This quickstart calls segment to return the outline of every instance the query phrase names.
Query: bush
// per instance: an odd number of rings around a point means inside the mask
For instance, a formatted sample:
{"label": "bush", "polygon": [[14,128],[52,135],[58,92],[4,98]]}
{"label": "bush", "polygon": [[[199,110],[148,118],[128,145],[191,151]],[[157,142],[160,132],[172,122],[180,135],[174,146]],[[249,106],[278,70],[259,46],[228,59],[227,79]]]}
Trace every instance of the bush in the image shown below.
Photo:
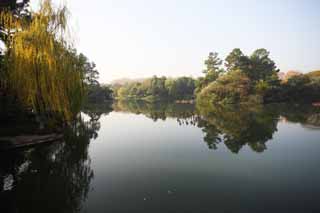
{"label": "bush", "polygon": [[212,103],[225,104],[232,104],[247,101],[251,89],[250,80],[247,75],[240,71],[233,71],[218,78],[217,81],[211,83],[201,91],[198,95],[197,99],[206,99]]}

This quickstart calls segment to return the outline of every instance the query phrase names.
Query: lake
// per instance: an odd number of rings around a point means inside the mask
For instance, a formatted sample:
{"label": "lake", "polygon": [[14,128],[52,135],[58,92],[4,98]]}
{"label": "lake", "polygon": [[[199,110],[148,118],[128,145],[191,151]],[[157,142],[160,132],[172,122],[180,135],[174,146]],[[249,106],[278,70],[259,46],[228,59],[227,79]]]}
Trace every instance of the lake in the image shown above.
{"label": "lake", "polygon": [[146,212],[150,213],[211,212],[320,212],[320,109],[307,106],[293,105],[244,106],[222,107],[195,106],[190,104],[171,104],[167,103],[149,104],[141,102],[116,102],[113,107],[95,105],[85,108],[79,119],[66,129],[64,142],[58,142],[22,150],[14,150],[0,154],[0,212],[56,213],[61,212],[113,212]]}

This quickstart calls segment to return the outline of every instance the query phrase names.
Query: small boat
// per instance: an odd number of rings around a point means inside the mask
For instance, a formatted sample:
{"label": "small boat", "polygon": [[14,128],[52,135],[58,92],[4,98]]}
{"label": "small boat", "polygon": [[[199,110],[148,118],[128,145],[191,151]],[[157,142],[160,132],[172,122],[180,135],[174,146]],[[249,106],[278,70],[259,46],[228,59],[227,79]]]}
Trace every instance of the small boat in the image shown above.
{"label": "small boat", "polygon": [[60,141],[64,138],[62,134],[47,134],[45,135],[25,135],[17,136],[9,137],[11,136],[5,137],[0,137],[0,151],[2,151],[19,148],[27,147],[36,145],[41,144],[53,142]]}

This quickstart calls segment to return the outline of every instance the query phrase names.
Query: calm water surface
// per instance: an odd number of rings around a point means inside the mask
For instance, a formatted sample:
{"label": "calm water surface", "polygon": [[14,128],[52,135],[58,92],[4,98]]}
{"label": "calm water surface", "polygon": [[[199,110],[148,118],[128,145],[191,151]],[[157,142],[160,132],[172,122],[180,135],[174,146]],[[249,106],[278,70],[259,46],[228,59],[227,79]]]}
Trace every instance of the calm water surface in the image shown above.
{"label": "calm water surface", "polygon": [[18,150],[0,154],[0,199],[2,212],[102,212],[146,212],[150,213],[203,212],[320,212],[320,110],[306,106],[278,105],[263,107],[252,107],[248,106],[231,108],[195,107],[191,105],[130,103],[118,102],[113,107],[113,111],[97,106],[84,110],[82,117],[66,132],[65,141],[26,150]]}

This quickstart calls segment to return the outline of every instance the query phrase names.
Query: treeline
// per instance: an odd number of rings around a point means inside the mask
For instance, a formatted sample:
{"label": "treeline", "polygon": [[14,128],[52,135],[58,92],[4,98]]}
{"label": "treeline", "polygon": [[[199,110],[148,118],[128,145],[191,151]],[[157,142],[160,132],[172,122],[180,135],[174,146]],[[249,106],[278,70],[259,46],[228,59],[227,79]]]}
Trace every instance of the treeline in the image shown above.
{"label": "treeline", "polygon": [[189,100],[194,98],[194,91],[196,87],[196,82],[194,78],[188,77],[173,78],[161,77],[153,76],[152,78],[148,78],[138,82],[128,82],[122,85],[116,84],[112,86],[114,93],[115,97],[119,99],[127,99],[144,100],[154,102],[152,101],[167,100]]}
{"label": "treeline", "polygon": [[248,102],[261,103],[297,101],[306,102],[320,101],[320,82],[319,73],[317,72],[292,76],[286,80],[279,79],[278,74],[279,70],[276,66],[274,61],[270,58],[269,53],[266,49],[256,49],[250,56],[244,55],[240,49],[234,49],[226,58],[224,62],[219,58],[217,53],[210,53],[205,63],[206,67],[204,71],[205,76],[199,79],[199,85],[196,90],[198,101],[219,104],[233,104],[243,102]]}
{"label": "treeline", "polygon": [[78,56],[83,68],[83,72],[85,73],[85,77],[83,81],[84,89],[85,92],[84,97],[84,104],[98,103],[102,103],[110,101],[113,99],[113,92],[111,88],[109,86],[100,84],[98,80],[99,78],[99,72],[96,68],[96,66],[94,62],[90,62],[86,56],[81,53]]}
{"label": "treeline", "polygon": [[203,71],[204,76],[196,79],[188,77],[172,78],[160,77],[154,76],[154,77],[138,81],[129,81],[123,84],[114,84],[113,87],[115,97],[119,99],[129,99],[153,101],[166,100],[191,100],[195,98],[201,102],[206,102],[210,104],[235,104],[243,102],[261,103],[282,102],[313,102],[320,101],[320,70],[306,74],[297,74],[288,76],[284,79],[279,78],[279,70],[274,62],[270,57],[270,53],[265,49],[257,49],[250,55],[245,55],[240,49],[236,48],[231,51],[223,61],[218,57],[218,53],[211,52],[204,62],[205,68]]}
{"label": "treeline", "polygon": [[99,74],[95,67],[95,64],[91,62],[82,54],[78,54],[72,44],[72,40],[68,35],[68,9],[64,6],[55,8],[50,0],[46,0],[42,1],[39,11],[35,12],[30,12],[28,0],[20,1],[10,0],[0,4],[0,38],[4,48],[1,49],[0,60],[0,87],[1,109],[0,115],[5,117],[7,110],[14,108],[18,108],[35,115],[42,120],[52,119],[56,119],[60,122],[72,120],[80,110],[84,101],[95,96],[104,97],[110,97],[110,90],[101,87],[98,81]]}
{"label": "treeline", "polygon": [[265,91],[264,98],[265,102],[304,102],[308,103],[315,102],[320,102],[320,71],[314,71],[304,74],[297,74],[289,78],[282,81],[281,82],[280,86],[269,89]]}

